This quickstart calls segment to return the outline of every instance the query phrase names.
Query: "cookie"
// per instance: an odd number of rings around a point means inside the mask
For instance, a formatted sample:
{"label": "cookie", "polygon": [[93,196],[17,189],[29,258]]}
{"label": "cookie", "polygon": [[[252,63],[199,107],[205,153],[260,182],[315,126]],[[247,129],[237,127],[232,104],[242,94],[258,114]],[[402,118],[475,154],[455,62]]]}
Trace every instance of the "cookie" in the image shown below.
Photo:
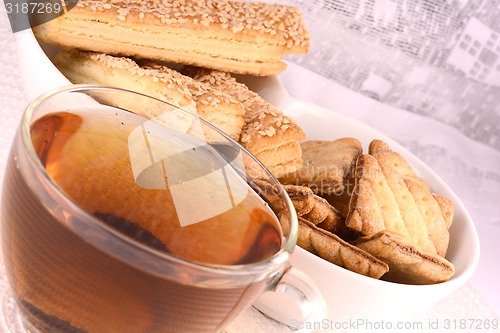
{"label": "cookie", "polygon": [[322,196],[331,194],[340,195],[346,190],[345,182],[349,175],[354,165],[357,158],[362,151],[361,143],[356,138],[341,138],[333,141],[315,140],[310,140],[301,142],[303,166],[295,172],[288,174],[280,178],[280,183],[287,184],[306,186],[310,188],[317,194]]}
{"label": "cookie", "polygon": [[366,154],[362,154],[357,159],[355,175],[355,186],[353,194],[349,203],[349,212],[346,221],[346,225],[350,228],[364,235],[371,235],[383,230],[389,230],[397,232],[402,235],[409,238],[410,236],[402,217],[397,203],[393,193],[378,162],[373,156]]}
{"label": "cookie", "polygon": [[[436,248],[437,255],[445,256],[446,254],[449,242],[449,237],[448,224],[443,217],[441,207],[435,197],[431,194],[427,188],[422,186],[418,183],[409,179],[408,178],[405,182],[411,194],[415,201],[426,226],[429,235]],[[444,206],[444,198],[443,201]]]}
{"label": "cookie", "polygon": [[333,233],[341,232],[344,226],[344,221],[339,212],[324,199],[314,194],[312,190],[309,188],[301,186],[289,185],[283,185],[292,202],[298,216],[303,218],[325,230],[327,230]]}
{"label": "cookie", "polygon": [[384,159],[387,163],[392,165],[404,179],[410,179],[420,184],[425,187],[428,187],[428,184],[424,180],[417,176],[413,169],[410,165],[401,155],[394,151],[392,149],[388,144],[381,140],[375,139],[370,142],[368,150],[368,154],[378,159]]}
{"label": "cookie", "polygon": [[308,251],[315,254],[328,261],[339,266],[360,274],[378,279],[388,271],[388,265],[363,250],[344,241],[339,237],[332,233],[317,227],[312,223],[302,218],[299,218],[299,235],[297,244]]}
{"label": "cookie", "polygon": [[[418,177],[406,160],[400,155],[392,150],[387,144],[380,140],[373,140],[370,144],[368,153],[376,158],[385,174],[387,179],[393,180],[390,184],[409,232],[414,245],[419,246],[423,251],[440,255],[445,257],[449,241],[449,234],[448,229],[452,222],[453,214],[453,206],[450,200],[442,196],[433,195],[429,186],[422,178]],[[435,249],[433,250],[429,240],[431,241]],[[395,180],[399,183],[395,186]],[[441,205],[437,202],[441,201]]]}
{"label": "cookie", "polygon": [[[239,140],[243,124],[244,109],[242,104],[229,96],[205,84],[196,81],[166,66],[159,65],[149,62],[145,63],[140,66],[134,60],[124,57],[117,57],[105,54],[72,49],[59,52],[54,59],[54,63],[63,74],[73,83],[79,83],[96,84],[121,88],[139,92],[165,101],[189,111],[214,125],[229,135],[235,140]],[[166,110],[157,109],[158,104],[151,108],[141,105],[133,106],[133,110],[149,118],[156,118]]]}
{"label": "cookie", "polygon": [[408,239],[394,232],[385,230],[370,236],[360,238],[353,243],[357,247],[362,249],[386,263],[389,267],[388,273],[384,275],[384,279],[395,282],[410,284],[433,284],[447,281],[452,277],[455,271],[454,265],[439,255],[435,255],[424,253],[408,241]]}
{"label": "cookie", "polygon": [[310,38],[300,12],[296,7],[279,4],[270,4],[262,2],[251,2],[220,0],[188,1],[131,0],[80,0],[72,10],[57,18],[32,28],[37,39],[49,44],[117,55],[199,66],[237,73],[259,75],[273,75],[282,72],[287,66],[281,59],[288,54],[306,54],[309,48]]}
{"label": "cookie", "polygon": [[449,241],[449,226],[453,217],[453,204],[446,198],[441,196],[433,195],[427,183],[416,175],[411,167],[402,156],[392,151],[387,144],[379,140],[374,140],[370,145],[368,154],[361,155],[357,161],[354,192],[349,203],[349,210],[345,225],[365,235],[369,236],[383,230],[393,231],[408,239],[420,250],[428,254],[434,254],[445,256]]}

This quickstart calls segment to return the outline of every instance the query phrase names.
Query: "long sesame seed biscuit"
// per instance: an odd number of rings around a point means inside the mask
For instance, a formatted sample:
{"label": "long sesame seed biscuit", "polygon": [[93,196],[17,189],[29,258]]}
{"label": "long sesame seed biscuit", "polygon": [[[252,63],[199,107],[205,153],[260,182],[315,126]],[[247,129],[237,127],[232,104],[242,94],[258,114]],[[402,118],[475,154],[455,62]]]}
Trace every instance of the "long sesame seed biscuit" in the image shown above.
{"label": "long sesame seed biscuit", "polygon": [[53,61],[56,66],[71,82],[76,83],[101,84],[128,89],[143,93],[146,93],[153,97],[167,99],[171,103],[177,106],[196,112],[195,105],[190,92],[185,84],[185,80],[182,75],[173,73],[162,73],[155,69],[142,69],[134,60],[123,57],[116,57],[101,53],[80,51],[76,49],[66,49],[59,52],[55,57]]}
{"label": "long sesame seed biscuit", "polygon": [[[244,123],[244,118],[245,110],[242,104],[227,94],[216,89],[205,83],[197,81],[187,76],[183,76],[185,81],[185,85],[191,93],[192,97],[196,104],[196,110],[201,118],[216,126],[238,142]],[[173,71],[169,67],[150,62],[142,63],[140,68],[147,69],[152,69],[167,74]],[[176,71],[174,75],[182,75]]]}
{"label": "long sesame seed biscuit", "polygon": [[186,0],[165,1],[157,0],[80,0],[72,10],[58,18],[33,28],[36,37],[44,42],[65,47],[74,47],[91,51],[193,65],[237,73],[259,75],[270,75],[282,72],[287,66],[281,59],[286,54],[306,54],[311,40],[301,14],[296,7],[279,4],[221,0],[190,1]]}
{"label": "long sesame seed biscuit", "polygon": [[[133,90],[168,102],[185,109],[218,127],[236,140],[239,139],[243,123],[244,109],[242,104],[227,95],[212,89],[207,85],[196,81],[170,68],[150,63],[146,63],[141,66],[131,59],[122,57],[117,57],[100,53],[90,52],[72,49],[59,52],[54,59],[54,63],[65,76],[73,83],[82,83],[99,84]],[[132,109],[149,118],[157,117],[165,110],[158,110],[157,103],[153,109],[141,104]],[[186,123],[186,132],[189,128],[190,123]]]}
{"label": "long sesame seed biscuit", "polygon": [[[142,93],[163,100],[196,114],[196,105],[188,89],[183,84],[184,80],[180,75],[172,76],[153,70],[143,70],[131,59],[120,57],[115,57],[100,53],[88,52],[73,49],[60,51],[54,58],[54,65],[73,83],[95,84],[126,89]],[[169,122],[175,121],[174,126],[180,130],[187,132],[191,126],[192,119],[179,112],[173,112],[174,108],[166,104],[160,109],[157,102],[150,105],[145,105],[143,100],[139,104],[133,99],[129,100],[120,100],[118,107],[129,109],[149,119],[154,119],[161,121],[167,113],[176,116],[167,118]],[[115,101],[108,101],[115,104]]]}
{"label": "long sesame seed biscuit", "polygon": [[436,194],[432,194],[438,204],[441,210],[443,218],[448,229],[451,227],[453,221],[454,213],[454,206],[453,202],[449,199],[441,195]]}
{"label": "long sesame seed biscuit", "polygon": [[285,115],[274,106],[267,102],[245,85],[236,81],[229,73],[215,70],[188,68],[182,72],[188,74],[198,81],[205,82],[226,93],[242,103],[245,108],[244,124],[240,138],[240,143],[259,159],[277,178],[294,171],[302,166],[302,152],[299,141],[306,138],[303,130],[292,118]]}

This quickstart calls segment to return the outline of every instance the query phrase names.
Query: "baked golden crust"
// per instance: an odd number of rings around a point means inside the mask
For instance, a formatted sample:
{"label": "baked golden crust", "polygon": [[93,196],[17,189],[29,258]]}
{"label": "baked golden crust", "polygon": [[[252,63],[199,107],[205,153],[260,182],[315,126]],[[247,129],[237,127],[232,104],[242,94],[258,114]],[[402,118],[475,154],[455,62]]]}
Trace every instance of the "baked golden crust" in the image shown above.
{"label": "baked golden crust", "polygon": [[185,76],[168,67],[151,62],[144,62],[140,67],[146,70],[156,70],[167,75],[173,72],[175,76],[181,76],[185,80],[184,84],[191,94],[191,96],[195,103],[198,115],[203,119],[214,125],[233,138],[234,140],[238,141],[244,124],[244,118],[245,110],[242,104],[227,94],[211,87],[210,85],[195,80],[187,76]]}
{"label": "baked golden crust", "polygon": [[369,146],[369,154],[375,157],[389,182],[404,221],[414,245],[419,246],[424,252],[445,256],[449,241],[449,234],[448,229],[453,217],[453,206],[447,198],[441,196],[433,195],[427,182],[416,175],[412,168],[404,158],[396,152],[391,149],[386,143],[380,140],[373,140]]}
{"label": "baked golden crust", "polygon": [[391,281],[412,284],[430,284],[443,282],[449,280],[454,273],[454,265],[439,255],[434,255],[422,252],[404,237],[396,233],[385,230],[370,236],[360,238],[353,243],[358,247],[366,251],[389,265],[389,271],[383,278]]}
{"label": "baked golden crust", "polygon": [[451,227],[453,221],[454,213],[454,205],[452,201],[444,196],[433,193],[432,194],[433,196],[436,201],[440,207],[443,218],[448,229]]}
{"label": "baked golden crust", "polygon": [[243,84],[238,82],[229,73],[213,70],[190,68],[186,68],[183,72],[199,81],[207,83],[213,87],[226,93],[243,104],[245,109],[244,122],[240,138],[240,143],[254,155],[277,177],[293,172],[302,166],[302,152],[299,141],[305,139],[305,134],[301,127],[290,117],[285,115],[279,110]]}
{"label": "baked golden crust", "polygon": [[[163,100],[187,110],[218,127],[234,139],[239,139],[243,123],[244,110],[243,105],[226,94],[211,88],[207,85],[196,81],[168,67],[148,62],[140,65],[131,59],[123,57],[117,57],[101,53],[89,52],[72,49],[59,52],[54,59],[54,63],[63,74],[73,83],[99,84],[133,90]],[[139,106],[133,109],[141,113],[148,112],[145,116],[151,118],[157,117],[161,111],[157,107],[148,109],[144,106]]]}
{"label": "baked golden crust", "polygon": [[412,180],[408,179],[405,182],[417,206],[425,224],[430,238],[434,244],[438,255],[445,256],[446,254],[449,242],[449,237],[448,224],[444,219],[440,205],[436,199],[427,188]]}
{"label": "baked golden crust", "polygon": [[299,218],[299,235],[297,244],[306,250],[317,255],[326,260],[332,263],[363,275],[372,277],[377,279],[384,275],[388,270],[388,265],[376,258],[367,252],[346,242],[336,235],[327,231],[317,227],[312,223],[302,218]]}
{"label": "baked golden crust", "polygon": [[407,185],[408,184],[391,163],[383,158],[383,156],[379,156],[377,159],[383,174],[393,195],[402,220],[407,231],[410,240],[423,251],[429,253],[437,253],[436,247],[431,238],[432,232],[427,229],[428,224],[421,213],[424,211],[425,202],[417,200],[410,189]]}
{"label": "baked golden crust", "polygon": [[394,151],[392,149],[388,144],[381,140],[374,139],[370,142],[368,150],[368,154],[375,157],[378,160],[384,160],[386,164],[390,165],[397,170],[401,177],[405,179],[410,179],[416,182],[425,187],[428,187],[428,184],[422,179],[417,176],[413,169],[410,165],[401,155]]}
{"label": "baked golden crust", "polygon": [[237,73],[260,75],[269,75],[276,74],[284,70],[287,65],[280,60],[287,54],[302,54],[308,51],[310,39],[299,10],[295,7],[278,4],[221,0],[187,1],[179,0],[171,1],[149,0],[80,0],[72,10],[58,18],[33,28],[36,37],[44,42],[65,47],[73,47],[91,51],[192,65]]}
{"label": "baked golden crust", "polygon": [[[55,57],[53,61],[57,68],[73,83],[97,84],[118,87],[143,93],[156,98],[162,98],[168,102],[185,109],[196,112],[195,104],[189,90],[185,84],[185,80],[181,75],[174,72],[168,73],[162,73],[157,70],[144,70],[137,63],[131,59],[123,57],[115,57],[100,53],[79,51],[75,49],[67,49],[59,52]],[[152,118],[158,114],[151,114]]]}
{"label": "baked golden crust", "polygon": [[397,232],[406,237],[410,236],[402,218],[397,203],[379,164],[373,156],[365,154],[361,154],[358,158],[356,166],[355,187],[349,205],[349,213],[346,220],[347,226],[352,229],[365,235],[371,235],[382,230],[389,230]]}

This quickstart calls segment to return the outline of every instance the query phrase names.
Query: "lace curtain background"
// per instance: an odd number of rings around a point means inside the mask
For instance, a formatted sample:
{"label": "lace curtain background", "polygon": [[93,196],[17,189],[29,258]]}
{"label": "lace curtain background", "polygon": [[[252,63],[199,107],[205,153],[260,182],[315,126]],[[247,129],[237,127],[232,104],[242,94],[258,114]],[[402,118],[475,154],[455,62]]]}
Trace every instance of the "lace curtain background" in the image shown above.
{"label": "lace curtain background", "polygon": [[294,57],[292,61],[334,80],[346,87],[387,104],[434,118],[456,128],[472,139],[500,150],[500,2],[487,0],[452,1],[434,0],[383,0],[353,1],[329,0],[319,1],[290,0],[286,1],[303,9],[314,40],[310,55],[306,57]]}
{"label": "lace curtain background", "polygon": [[[397,108],[432,119],[453,129],[458,139],[449,146],[443,144],[447,139],[425,144],[425,140],[415,140],[393,137],[437,170],[439,174],[455,184],[454,189],[467,199],[474,208],[475,220],[486,223],[500,223],[500,211],[495,207],[500,197],[500,0],[283,0],[282,2],[297,6],[301,9],[312,37],[312,44],[308,55],[287,57],[290,63],[299,65],[350,90],[392,107]],[[478,143],[486,154],[480,157],[475,150],[470,157],[459,154],[461,148],[467,149],[470,143]],[[418,134],[423,138],[431,132],[440,130],[440,125]],[[312,91],[303,91],[303,87],[296,94],[306,95]]]}

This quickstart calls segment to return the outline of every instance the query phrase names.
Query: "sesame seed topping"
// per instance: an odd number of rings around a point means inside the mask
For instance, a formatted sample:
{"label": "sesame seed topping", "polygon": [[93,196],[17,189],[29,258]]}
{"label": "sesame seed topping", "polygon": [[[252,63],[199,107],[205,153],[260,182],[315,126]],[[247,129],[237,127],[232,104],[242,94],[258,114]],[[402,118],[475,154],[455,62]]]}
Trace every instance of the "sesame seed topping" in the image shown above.
{"label": "sesame seed topping", "polygon": [[161,24],[170,25],[192,24],[197,26],[201,24],[204,28],[217,27],[228,30],[236,34],[262,34],[277,37],[275,41],[279,46],[291,49],[295,47],[309,47],[310,37],[304,24],[302,16],[299,10],[293,6],[260,2],[248,2],[224,0],[206,0],[202,1],[188,0],[175,0],[171,1],[155,0],[80,0],[76,6],[83,8],[90,8],[93,12],[101,11],[114,12],[117,19],[123,22],[129,14],[142,19],[147,15],[157,18]]}
{"label": "sesame seed topping", "polygon": [[191,74],[197,81],[209,83],[227,93],[232,97],[241,102],[245,108],[244,123],[240,140],[242,143],[247,144],[264,137],[271,137],[284,134],[285,131],[292,130],[296,134],[290,135],[289,140],[300,140],[305,138],[303,131],[291,118],[285,115],[273,105],[265,101],[256,93],[250,90],[243,84],[237,82],[229,73],[212,70],[200,69]]}

